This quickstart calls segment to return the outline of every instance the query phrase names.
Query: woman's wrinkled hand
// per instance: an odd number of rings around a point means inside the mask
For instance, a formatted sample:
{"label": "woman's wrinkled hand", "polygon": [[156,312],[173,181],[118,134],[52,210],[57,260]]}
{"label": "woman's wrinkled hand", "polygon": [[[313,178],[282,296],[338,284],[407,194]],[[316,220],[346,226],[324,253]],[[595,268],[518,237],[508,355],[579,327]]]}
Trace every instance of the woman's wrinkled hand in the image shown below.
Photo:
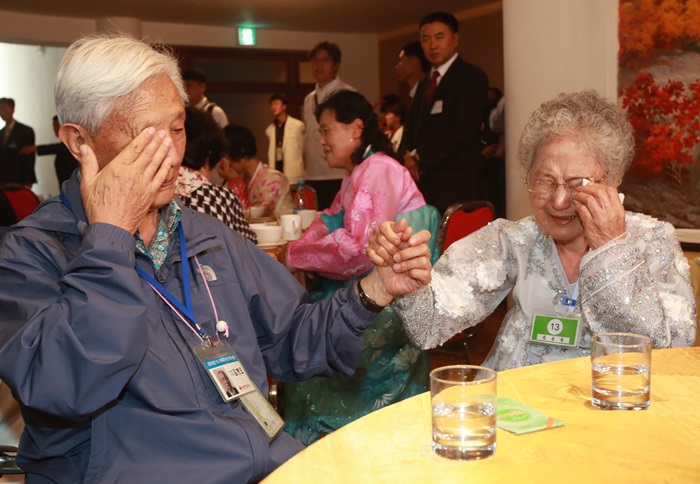
{"label": "woman's wrinkled hand", "polygon": [[626,232],[625,211],[616,188],[603,183],[590,183],[577,189],[573,196],[574,201],[578,202],[575,207],[583,226],[586,238],[591,248],[595,249],[620,236]]}

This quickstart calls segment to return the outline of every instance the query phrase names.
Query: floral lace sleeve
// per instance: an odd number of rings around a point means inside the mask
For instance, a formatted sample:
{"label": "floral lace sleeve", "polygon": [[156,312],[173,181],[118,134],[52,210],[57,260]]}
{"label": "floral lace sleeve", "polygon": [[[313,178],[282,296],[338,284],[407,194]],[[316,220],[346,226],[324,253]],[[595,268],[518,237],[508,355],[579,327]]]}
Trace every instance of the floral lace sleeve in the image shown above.
{"label": "floral lace sleeve", "polygon": [[693,345],[696,331],[696,313],[695,302],[689,280],[689,266],[677,240],[672,225],[639,214],[627,213],[628,234],[586,254],[582,261],[580,278],[582,314],[593,334],[600,332],[630,332],[648,335],[652,338],[654,348],[662,348]]}
{"label": "floral lace sleeve", "polygon": [[442,344],[455,334],[477,324],[491,314],[513,286],[518,263],[511,251],[511,242],[502,229],[505,225],[515,227],[512,222],[500,220],[452,244],[433,268],[431,284],[408,295],[396,299],[391,305],[402,319],[411,340],[420,347],[426,349]]}

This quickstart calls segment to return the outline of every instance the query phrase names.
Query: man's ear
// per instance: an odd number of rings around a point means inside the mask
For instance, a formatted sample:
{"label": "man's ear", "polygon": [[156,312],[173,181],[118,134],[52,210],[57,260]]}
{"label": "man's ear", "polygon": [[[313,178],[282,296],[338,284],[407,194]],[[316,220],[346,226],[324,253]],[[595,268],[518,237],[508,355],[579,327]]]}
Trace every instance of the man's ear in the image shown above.
{"label": "man's ear", "polygon": [[87,143],[90,144],[91,138],[83,127],[79,125],[71,123],[67,123],[60,126],[58,136],[64,144],[78,161],[81,162],[80,146]]}

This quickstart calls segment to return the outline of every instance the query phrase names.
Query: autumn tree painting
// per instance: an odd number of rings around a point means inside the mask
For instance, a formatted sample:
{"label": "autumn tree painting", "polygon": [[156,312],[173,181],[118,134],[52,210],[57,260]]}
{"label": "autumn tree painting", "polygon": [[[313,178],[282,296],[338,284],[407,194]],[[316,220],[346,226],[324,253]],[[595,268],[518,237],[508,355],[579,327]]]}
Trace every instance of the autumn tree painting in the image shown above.
{"label": "autumn tree painting", "polygon": [[652,55],[672,49],[682,49],[690,45],[695,44],[700,40],[700,0],[621,0],[619,12],[619,41],[620,45],[619,56],[620,67],[630,65],[640,60],[650,59]]}
{"label": "autumn tree painting", "polygon": [[700,227],[700,173],[698,161],[700,146],[700,0],[619,0],[619,68],[618,83],[621,102],[634,129],[636,142],[636,157],[620,189],[628,194],[625,204],[627,209],[644,212],[668,221],[679,227]]}

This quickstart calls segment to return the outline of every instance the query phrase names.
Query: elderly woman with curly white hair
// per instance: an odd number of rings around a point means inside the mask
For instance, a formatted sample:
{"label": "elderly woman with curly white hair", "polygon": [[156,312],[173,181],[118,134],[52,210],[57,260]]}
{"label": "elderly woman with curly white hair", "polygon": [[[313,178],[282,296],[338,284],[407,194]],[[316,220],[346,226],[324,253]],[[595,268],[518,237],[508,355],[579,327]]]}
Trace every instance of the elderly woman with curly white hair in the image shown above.
{"label": "elderly woman with curly white hair", "polygon": [[[453,244],[433,267],[429,284],[391,303],[401,317],[412,340],[425,349],[439,345],[456,333],[482,322],[512,290],[515,305],[506,315],[496,341],[483,364],[501,370],[589,354],[591,335],[602,332],[631,332],[650,336],[656,349],[693,345],[696,331],[696,310],[689,279],[688,265],[671,225],[642,214],[626,212],[617,189],[633,157],[633,133],[623,111],[591,90],[561,95],[541,105],[530,118],[521,137],[518,151],[534,216],[517,221],[498,220]],[[402,226],[386,222],[376,231],[367,253],[376,265],[394,264],[395,271],[402,270],[400,258],[393,255],[410,241],[409,234],[401,231]]]}

